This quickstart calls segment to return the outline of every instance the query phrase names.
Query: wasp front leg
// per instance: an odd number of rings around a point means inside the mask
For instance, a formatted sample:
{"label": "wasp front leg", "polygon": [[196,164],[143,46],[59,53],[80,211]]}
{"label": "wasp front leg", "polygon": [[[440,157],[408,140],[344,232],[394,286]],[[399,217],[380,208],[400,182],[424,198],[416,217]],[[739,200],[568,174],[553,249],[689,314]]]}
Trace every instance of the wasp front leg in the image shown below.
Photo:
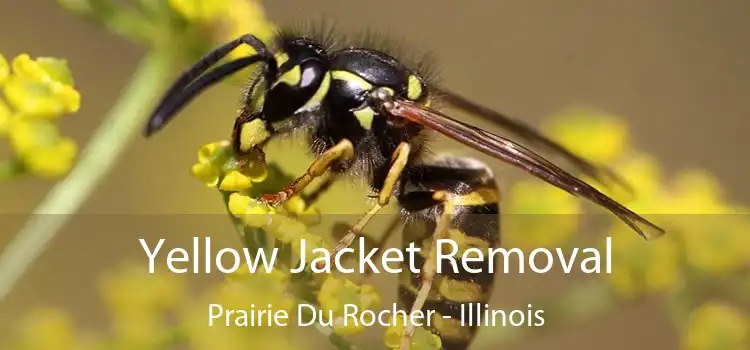
{"label": "wasp front leg", "polygon": [[271,205],[277,205],[300,193],[314,180],[325,174],[333,165],[353,160],[354,154],[354,148],[352,142],[346,139],[344,139],[317,157],[309,167],[304,175],[300,176],[284,189],[276,193],[262,195],[259,199]]}
{"label": "wasp front leg", "polygon": [[338,241],[332,252],[331,257],[335,256],[341,250],[348,247],[352,244],[356,237],[360,235],[362,231],[369,221],[389,203],[399,179],[408,162],[409,157],[411,150],[411,146],[407,143],[401,143],[395,150],[389,169],[382,187],[378,194],[377,203],[361,218],[357,222],[342,239]]}

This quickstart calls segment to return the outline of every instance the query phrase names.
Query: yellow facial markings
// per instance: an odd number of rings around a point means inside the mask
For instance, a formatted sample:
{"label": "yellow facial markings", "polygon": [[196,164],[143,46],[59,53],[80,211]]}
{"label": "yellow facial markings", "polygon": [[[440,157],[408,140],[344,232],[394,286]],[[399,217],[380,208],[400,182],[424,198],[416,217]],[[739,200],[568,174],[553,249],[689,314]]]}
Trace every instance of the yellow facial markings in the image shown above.
{"label": "yellow facial markings", "polygon": [[274,84],[275,85],[282,83],[291,86],[298,86],[301,80],[301,69],[299,65],[295,65],[293,68],[283,73],[277,80]]}
{"label": "yellow facial markings", "polygon": [[289,57],[287,53],[283,52],[279,52],[275,54],[274,53],[274,58],[275,58],[277,62],[277,66],[281,66],[282,65],[289,60]]}
{"label": "yellow facial markings", "polygon": [[367,130],[371,129],[374,118],[376,113],[369,107],[365,107],[367,108],[360,109],[353,112],[359,123],[363,128]]}
{"label": "yellow facial markings", "polygon": [[353,73],[346,71],[336,70],[331,73],[333,80],[339,80],[344,81],[358,85],[359,85],[360,89],[365,90],[369,90],[373,89],[373,85],[371,84],[361,77]]}
{"label": "yellow facial markings", "polygon": [[416,100],[421,96],[423,92],[422,85],[421,81],[414,75],[410,75],[408,79],[407,88],[407,97],[411,100]]}
{"label": "yellow facial markings", "polygon": [[267,140],[271,136],[261,119],[256,119],[241,126],[240,134],[239,138],[240,142],[240,150],[244,151],[248,151],[257,145]]}

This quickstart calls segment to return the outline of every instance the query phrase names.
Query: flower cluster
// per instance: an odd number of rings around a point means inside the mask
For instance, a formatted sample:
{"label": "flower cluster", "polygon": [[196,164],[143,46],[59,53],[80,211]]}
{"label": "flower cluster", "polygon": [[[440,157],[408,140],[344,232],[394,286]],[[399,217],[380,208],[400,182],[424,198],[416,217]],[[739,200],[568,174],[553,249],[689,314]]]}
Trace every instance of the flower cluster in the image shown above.
{"label": "flower cluster", "polygon": [[[265,165],[263,154],[245,154],[240,161],[235,156],[228,142],[215,142],[202,146],[198,152],[198,162],[192,166],[191,171],[194,176],[208,186],[217,188],[223,193],[229,213],[246,228],[260,230],[256,234],[264,235],[264,241],[270,239],[274,247],[281,247],[295,257],[307,256],[310,261],[318,256],[316,251],[324,250],[331,251],[323,236],[309,232],[309,224],[316,221],[309,218],[318,214],[315,208],[307,205],[301,197],[295,196],[286,201],[280,209],[254,199],[258,194],[280,189],[288,183],[268,184],[285,177],[276,170],[276,174],[268,175],[277,167]],[[322,315],[331,315],[332,319],[320,320],[333,323],[331,332],[343,336],[357,334],[364,330],[364,326],[360,324],[342,322],[345,304],[358,305],[359,310],[367,310],[377,306],[381,300],[374,286],[357,284],[348,279],[328,274],[321,276],[316,274],[294,282],[299,288],[290,288],[301,291],[293,300],[316,304],[323,311]],[[247,234],[247,229],[242,229],[241,235]],[[306,243],[302,252],[302,239]]]}
{"label": "flower cluster", "polygon": [[[85,18],[99,23],[108,29],[136,42],[152,47],[166,47],[188,61],[192,61],[220,43],[224,43],[247,33],[252,33],[265,42],[269,42],[277,28],[267,19],[262,5],[256,0],[137,0],[137,5],[132,6],[126,2],[91,0],[56,0],[65,8]],[[252,48],[241,46],[229,54],[230,58],[236,58],[251,53]]]}
{"label": "flower cluster", "polygon": [[261,272],[254,274],[229,275],[225,282],[206,289],[196,294],[191,293],[185,278],[166,271],[158,271],[154,274],[147,273],[147,268],[139,264],[127,264],[107,274],[101,285],[101,292],[110,317],[108,332],[93,333],[80,330],[68,314],[56,309],[42,308],[28,314],[18,329],[12,343],[2,345],[9,350],[134,349],[159,350],[187,345],[196,350],[222,349],[233,350],[247,349],[249,343],[261,348],[296,349],[305,349],[304,344],[289,339],[286,330],[280,327],[261,326],[257,327],[225,326],[225,320],[217,320],[217,326],[209,326],[206,321],[206,305],[218,304],[228,309],[247,309],[250,302],[262,308],[269,304],[273,305],[273,311],[285,310],[292,314],[295,298],[287,291],[290,284],[289,275],[279,270],[273,270],[269,273]]}
{"label": "flower cluster", "polygon": [[[216,37],[217,41],[227,41],[248,33],[252,33],[263,41],[268,42],[276,31],[275,26],[266,17],[264,9],[258,1],[236,0],[211,0],[207,1],[195,0],[168,0],[169,6],[181,17],[190,23],[207,26],[218,26]],[[250,47],[240,47],[229,56],[240,57],[252,53]]]}
{"label": "flower cluster", "polygon": [[[663,294],[670,298],[694,295],[698,289],[713,294],[720,292],[710,289],[713,281],[749,278],[747,268],[750,264],[750,238],[746,229],[750,224],[747,209],[726,199],[717,180],[712,175],[701,170],[684,170],[673,176],[666,176],[653,156],[637,151],[630,145],[626,122],[616,116],[598,111],[574,110],[552,119],[546,126],[547,132],[568,148],[589,159],[601,163],[614,165],[613,169],[633,186],[634,194],[618,188],[599,186],[600,189],[628,207],[666,229],[668,234],[657,240],[645,241],[614,217],[609,228],[604,229],[613,241],[612,264],[613,274],[603,275],[621,297],[632,298],[645,294]],[[685,332],[686,349],[743,348],[736,345],[746,341],[747,317],[729,302],[716,302],[703,305],[694,310]],[[555,197],[537,190],[536,195],[527,191],[528,200],[554,204]],[[698,300],[692,300],[681,307],[690,308]],[[558,204],[562,208],[573,210],[572,204]],[[523,189],[531,186],[522,182],[516,186]],[[530,240],[519,235],[518,240]],[[593,141],[598,147],[589,147]]]}
{"label": "flower cluster", "polygon": [[72,76],[64,60],[46,57],[33,58],[24,53],[16,56],[10,63],[0,54],[0,85],[4,98],[0,98],[0,136],[7,139],[13,152],[11,158],[0,161],[0,177],[5,179],[27,174],[44,178],[57,178],[66,174],[74,163],[77,152],[77,146],[73,139],[60,134],[57,122],[61,116],[79,111],[81,95],[75,90]]}

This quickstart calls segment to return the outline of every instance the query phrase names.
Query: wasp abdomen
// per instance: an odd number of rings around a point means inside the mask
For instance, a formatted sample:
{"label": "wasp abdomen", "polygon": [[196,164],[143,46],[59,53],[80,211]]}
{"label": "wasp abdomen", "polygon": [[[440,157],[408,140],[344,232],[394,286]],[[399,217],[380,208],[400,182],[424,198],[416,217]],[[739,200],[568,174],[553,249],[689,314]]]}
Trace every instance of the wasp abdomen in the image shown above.
{"label": "wasp abdomen", "polygon": [[[439,246],[440,254],[444,259],[437,262],[439,267],[429,295],[422,309],[426,312],[430,310],[434,311],[429,329],[441,337],[444,349],[465,349],[474,338],[482,312],[477,312],[477,306],[482,309],[492,293],[493,278],[487,258],[477,261],[477,255],[470,255],[472,259],[462,260],[463,252],[472,247],[485,252],[499,244],[499,192],[489,170],[479,163],[467,158],[452,157],[442,159],[432,164],[417,166],[405,174],[399,199],[403,209],[415,216],[415,220],[409,220],[404,230],[404,243],[416,242],[422,252],[415,257],[414,266],[423,266],[435,237],[437,224],[443,215],[451,215],[448,231],[441,234],[444,240]],[[399,301],[404,309],[410,309],[423,282],[421,273],[415,273],[405,268],[400,280]],[[435,194],[445,194],[443,201],[437,200]]]}

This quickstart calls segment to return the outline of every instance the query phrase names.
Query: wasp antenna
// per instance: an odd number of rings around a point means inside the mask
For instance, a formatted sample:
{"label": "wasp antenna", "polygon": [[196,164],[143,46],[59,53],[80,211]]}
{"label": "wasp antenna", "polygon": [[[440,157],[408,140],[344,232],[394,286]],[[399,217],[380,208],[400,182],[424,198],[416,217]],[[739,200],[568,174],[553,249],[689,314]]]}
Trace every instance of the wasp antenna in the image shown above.
{"label": "wasp antenna", "polygon": [[148,122],[144,131],[145,136],[149,136],[160,129],[162,127],[185,106],[206,89],[230,75],[254,63],[261,61],[262,57],[256,55],[237,59],[222,65],[199,77],[194,81],[186,86],[181,90],[171,95],[169,99],[165,99],[154,112]]}
{"label": "wasp antenna", "polygon": [[[267,66],[267,75],[275,76],[278,68],[276,61],[263,42],[255,36],[247,34],[228,42],[206,54],[193,65],[183,72],[178,79],[173,82],[150,117],[143,133],[147,137],[160,130],[174,117],[177,112],[201,92],[227,76],[249,65],[259,61],[264,61]],[[247,45],[255,50],[256,54],[235,60],[222,65],[205,75],[200,76],[212,66],[225,57],[233,50],[243,44]]]}
{"label": "wasp antenna", "polygon": [[577,155],[564,146],[544,135],[532,127],[516,119],[503,114],[472,101],[465,97],[441,87],[432,87],[440,95],[442,100],[455,107],[492,122],[522,138],[530,142],[535,143],[561,155],[578,168],[586,175],[607,186],[612,185],[604,180],[607,178],[623,188],[630,194],[634,193],[633,187],[614,171],[605,167],[598,166]]}

